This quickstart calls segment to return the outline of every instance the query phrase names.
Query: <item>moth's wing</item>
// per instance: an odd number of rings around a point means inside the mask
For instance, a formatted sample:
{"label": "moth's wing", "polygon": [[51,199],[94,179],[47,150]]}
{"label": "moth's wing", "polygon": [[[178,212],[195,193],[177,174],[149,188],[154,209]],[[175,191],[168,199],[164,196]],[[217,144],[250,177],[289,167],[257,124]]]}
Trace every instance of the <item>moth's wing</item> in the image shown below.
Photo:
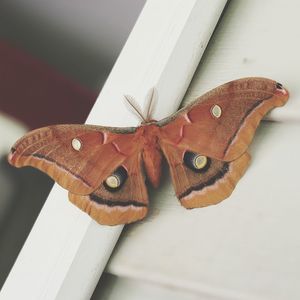
{"label": "moth's wing", "polygon": [[246,152],[237,159],[230,162],[223,161],[207,157],[206,166],[205,164],[201,170],[196,170],[190,167],[186,164],[184,159],[185,151],[170,145],[164,145],[162,149],[170,167],[170,171],[177,198],[179,199],[181,204],[186,208],[191,208],[202,207],[218,203],[226,198],[230,196],[240,178],[242,177],[248,166],[250,161],[250,155]]}
{"label": "moth's wing", "polygon": [[110,225],[125,224],[137,221],[144,218],[146,216],[148,208],[148,199],[147,190],[145,184],[145,178],[142,169],[142,157],[141,152],[136,152],[117,167],[115,174],[119,173],[120,179],[122,183],[119,188],[112,189],[107,184],[105,179],[93,193],[84,196],[71,193],[69,193],[69,200],[73,203],[99,223],[105,225]]}
{"label": "moth's wing", "polygon": [[174,115],[157,123],[161,126],[162,138],[165,143],[169,143],[175,145],[181,149],[189,150],[195,152],[220,160],[231,161],[237,158],[245,152],[251,141],[258,125],[263,116],[271,109],[275,107],[284,105],[288,98],[288,92],[278,83],[272,80],[261,78],[246,78],[230,82],[216,88],[200,97],[196,102],[180,110]]}
{"label": "moth's wing", "polygon": [[10,164],[17,167],[30,166],[37,168],[51,176],[56,182],[66,189],[74,193],[84,195],[88,194],[95,190],[108,175],[129,156],[136,150],[137,144],[134,128],[127,128],[121,129],[87,125],[56,125],[35,130],[30,132],[19,140],[13,146],[8,158]]}

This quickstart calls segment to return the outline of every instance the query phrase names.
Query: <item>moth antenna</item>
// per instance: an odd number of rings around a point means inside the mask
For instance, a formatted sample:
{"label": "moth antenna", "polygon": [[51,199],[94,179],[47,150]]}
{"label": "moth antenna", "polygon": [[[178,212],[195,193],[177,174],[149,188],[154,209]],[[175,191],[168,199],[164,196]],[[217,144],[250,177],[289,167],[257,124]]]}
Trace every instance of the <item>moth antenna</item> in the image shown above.
{"label": "moth antenna", "polygon": [[151,116],[155,105],[156,91],[155,87],[152,87],[148,92],[145,100],[146,104],[146,111],[145,109],[146,115],[146,120],[149,121],[151,120]]}
{"label": "moth antenna", "polygon": [[146,122],[146,120],[143,115],[142,111],[140,107],[133,97],[129,95],[124,95],[124,97],[126,101],[129,105],[130,110],[136,115],[144,122]]}

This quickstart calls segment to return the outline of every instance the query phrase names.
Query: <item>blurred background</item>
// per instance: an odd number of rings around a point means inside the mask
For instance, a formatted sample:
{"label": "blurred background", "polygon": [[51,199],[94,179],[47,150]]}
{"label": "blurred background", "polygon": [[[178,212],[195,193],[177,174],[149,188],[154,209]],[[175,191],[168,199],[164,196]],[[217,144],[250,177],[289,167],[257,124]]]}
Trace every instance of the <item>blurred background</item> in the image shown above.
{"label": "blurred background", "polygon": [[92,107],[142,8],[146,0],[117,1],[91,0],[87,2],[76,0],[71,1],[63,0],[42,1],[38,0],[1,0],[0,6],[0,180],[0,289],[4,282],[53,184],[52,180],[37,170],[29,168],[17,169],[10,167],[6,161],[7,154],[12,144],[28,130],[46,125],[60,123],[83,123]]}

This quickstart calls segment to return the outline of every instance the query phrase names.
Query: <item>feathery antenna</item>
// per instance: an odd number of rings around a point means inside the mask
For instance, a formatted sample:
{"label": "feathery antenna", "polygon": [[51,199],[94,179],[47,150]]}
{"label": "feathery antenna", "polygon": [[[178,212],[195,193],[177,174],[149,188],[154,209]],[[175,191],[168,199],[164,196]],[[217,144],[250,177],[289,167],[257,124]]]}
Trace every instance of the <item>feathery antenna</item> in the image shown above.
{"label": "feathery antenna", "polygon": [[155,104],[156,89],[154,87],[149,90],[145,99],[145,116],[142,111],[142,110],[139,105],[133,97],[129,95],[124,95],[124,97],[129,108],[131,112],[132,112],[136,115],[141,119],[143,123],[148,123],[151,119],[151,117]]}
{"label": "feathery antenna", "polygon": [[141,110],[138,104],[132,96],[128,95],[124,95],[124,97],[129,105],[130,108],[132,112],[136,114],[143,122],[147,122],[143,115]]}
{"label": "feathery antenna", "polygon": [[147,94],[145,103],[146,103],[145,111],[146,115],[146,120],[149,121],[151,120],[151,116],[155,105],[155,101],[156,91],[154,87],[152,87]]}

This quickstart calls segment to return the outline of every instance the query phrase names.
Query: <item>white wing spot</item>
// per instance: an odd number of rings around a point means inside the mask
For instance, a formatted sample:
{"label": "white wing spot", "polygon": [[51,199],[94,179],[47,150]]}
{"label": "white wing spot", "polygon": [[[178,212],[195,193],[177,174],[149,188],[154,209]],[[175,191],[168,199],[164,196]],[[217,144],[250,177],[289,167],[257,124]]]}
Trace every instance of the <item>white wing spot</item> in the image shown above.
{"label": "white wing spot", "polygon": [[199,170],[204,168],[207,164],[208,160],[206,156],[200,155],[198,155],[194,158],[193,163],[195,167],[195,168]]}
{"label": "white wing spot", "polygon": [[80,150],[82,147],[82,143],[79,139],[75,138],[74,138],[71,143],[72,146],[74,150],[79,151],[80,151]]}
{"label": "white wing spot", "polygon": [[118,177],[114,175],[112,175],[108,177],[105,182],[106,182],[107,185],[111,188],[118,188],[120,185],[120,181]]}
{"label": "white wing spot", "polygon": [[212,105],[211,112],[212,116],[216,118],[220,118],[222,114],[222,110],[220,106],[218,105],[214,105],[213,107]]}

